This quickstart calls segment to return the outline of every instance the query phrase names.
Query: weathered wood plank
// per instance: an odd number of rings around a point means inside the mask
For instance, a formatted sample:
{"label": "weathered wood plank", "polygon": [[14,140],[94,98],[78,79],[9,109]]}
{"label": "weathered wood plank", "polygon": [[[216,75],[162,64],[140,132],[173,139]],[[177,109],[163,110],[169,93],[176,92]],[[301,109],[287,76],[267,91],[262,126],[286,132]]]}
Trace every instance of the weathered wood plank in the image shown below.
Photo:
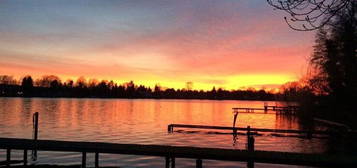
{"label": "weathered wood plank", "polygon": [[[337,132],[329,131],[317,131],[299,130],[295,130],[279,129],[275,129],[257,128],[250,128],[251,131],[266,132],[286,133],[309,134],[307,133],[317,134],[322,134],[324,135],[333,134]],[[231,130],[245,131],[249,130],[245,127],[236,127],[218,126],[199,125],[198,125],[178,124],[171,124],[167,126],[170,128],[189,128],[208,129],[212,129],[227,130]]]}
{"label": "weathered wood plank", "polygon": [[307,154],[283,152],[259,151],[250,152],[246,150],[225,149],[209,148],[192,147],[174,146],[154,145],[124,144],[105,143],[97,142],[85,142],[65,141],[43,140],[39,140],[35,141],[27,139],[0,138],[0,148],[7,149],[29,150],[34,149],[45,151],[82,152],[92,152],[118,154],[142,155],[159,156],[164,157],[168,156],[172,158],[182,158],[222,160],[231,161],[243,161],[254,160],[254,162],[283,164],[302,165],[314,166],[337,167],[357,167],[357,156],[334,155],[320,154]]}
{"label": "weathered wood plank", "polygon": [[12,164],[16,164],[23,163],[23,161],[21,160],[11,160],[9,161],[0,161],[0,166],[7,165],[8,165],[8,166]]}
{"label": "weathered wood plank", "polygon": [[231,108],[234,110],[260,110],[264,111],[264,108]]}

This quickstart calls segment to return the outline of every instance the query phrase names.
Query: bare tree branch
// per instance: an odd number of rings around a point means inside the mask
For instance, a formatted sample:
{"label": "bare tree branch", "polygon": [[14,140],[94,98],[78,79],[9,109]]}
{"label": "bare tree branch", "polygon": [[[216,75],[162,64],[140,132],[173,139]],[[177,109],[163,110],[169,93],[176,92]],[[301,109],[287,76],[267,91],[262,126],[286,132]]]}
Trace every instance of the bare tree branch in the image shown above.
{"label": "bare tree branch", "polygon": [[294,30],[301,31],[309,31],[318,29],[322,27],[328,23],[339,11],[347,7],[356,0],[267,0],[268,4],[274,7],[274,9],[280,10],[284,11],[288,13],[290,18],[286,17],[284,19],[290,28]]}

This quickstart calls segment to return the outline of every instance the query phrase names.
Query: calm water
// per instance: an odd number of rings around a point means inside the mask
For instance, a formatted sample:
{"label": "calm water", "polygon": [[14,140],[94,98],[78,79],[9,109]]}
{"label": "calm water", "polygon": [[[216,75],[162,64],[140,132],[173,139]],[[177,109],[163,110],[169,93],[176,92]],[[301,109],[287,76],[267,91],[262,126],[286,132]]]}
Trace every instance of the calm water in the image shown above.
{"label": "calm water", "polygon": [[[231,107],[263,107],[264,101],[223,101],[201,100],[139,100],[117,99],[58,99],[36,98],[0,98],[0,137],[32,138],[32,115],[35,111],[40,113],[40,124],[39,139],[82,141],[92,141],[121,143],[150,144],[171,145],[244,149],[246,144],[246,136],[238,136],[235,144],[232,135],[227,134],[216,134],[206,130],[180,130],[171,134],[167,133],[167,125],[173,123],[196,124],[231,126],[233,118]],[[276,137],[269,134],[264,134],[256,137],[256,150],[263,150],[314,153],[324,152],[325,141],[321,139],[306,139],[294,137]],[[244,127],[248,126],[262,128],[293,129],[301,129],[296,118],[272,114],[247,114],[241,113],[238,117],[237,125]],[[164,159],[159,157],[123,155],[107,155],[101,154],[99,163],[103,166],[138,167],[164,167]],[[81,155],[77,153],[58,153],[40,151],[38,163],[80,164]],[[245,167],[247,163],[239,162],[227,162],[204,160],[204,167]],[[176,167],[194,167],[195,161],[190,159],[176,159]],[[262,164],[256,164],[256,167],[290,167],[292,166]],[[94,156],[89,154],[88,166],[93,166]],[[5,160],[4,150],[0,150],[0,159]],[[19,151],[12,156],[21,158],[23,152]],[[279,102],[266,102],[270,105],[274,105]]]}

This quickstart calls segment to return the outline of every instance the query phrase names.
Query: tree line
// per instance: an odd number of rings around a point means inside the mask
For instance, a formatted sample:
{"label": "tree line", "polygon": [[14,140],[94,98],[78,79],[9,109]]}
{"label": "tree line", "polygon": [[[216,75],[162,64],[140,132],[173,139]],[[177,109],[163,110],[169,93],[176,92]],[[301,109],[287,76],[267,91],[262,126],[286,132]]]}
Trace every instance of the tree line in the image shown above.
{"label": "tree line", "polygon": [[302,29],[297,29],[302,31],[316,30],[315,43],[313,53],[309,59],[309,68],[308,73],[301,81],[302,85],[296,87],[291,92],[299,103],[303,113],[300,114],[316,117],[320,117],[326,119],[344,123],[357,128],[356,120],[357,116],[355,102],[357,99],[357,3],[355,0],[317,1],[310,1],[306,0],[298,1],[281,0],[283,1],[267,0],[270,2],[276,2],[272,5],[278,9],[283,10],[290,14],[292,23],[302,23]]}
{"label": "tree line", "polygon": [[182,89],[164,88],[157,85],[153,88],[147,87],[143,85],[137,85],[132,81],[119,85],[112,81],[91,79],[87,81],[84,77],[80,77],[75,81],[69,80],[62,82],[60,78],[54,75],[45,75],[38,79],[34,79],[30,76],[25,76],[19,81],[15,80],[12,76],[2,75],[0,78],[0,96],[5,97],[52,97],[85,98],[144,98],[167,99],[201,99],[224,100],[274,100],[280,95],[262,90],[249,89],[247,90],[227,90],[220,88],[216,89],[215,87],[208,91],[200,90]]}

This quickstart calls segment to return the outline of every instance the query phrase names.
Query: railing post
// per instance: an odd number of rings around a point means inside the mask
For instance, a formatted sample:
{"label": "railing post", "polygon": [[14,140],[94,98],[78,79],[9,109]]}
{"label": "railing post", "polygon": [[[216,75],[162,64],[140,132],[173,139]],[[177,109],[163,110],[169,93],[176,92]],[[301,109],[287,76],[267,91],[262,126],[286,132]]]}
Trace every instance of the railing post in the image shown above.
{"label": "railing post", "polygon": [[171,156],[166,156],[165,159],[165,168],[175,168],[175,158]]}
{"label": "railing post", "polygon": [[23,155],[23,165],[26,166],[27,166],[27,161],[28,163],[27,156],[27,149],[25,149]]}
{"label": "railing post", "polygon": [[81,168],[86,168],[86,152],[82,152],[82,163]]}
{"label": "railing post", "polygon": [[250,126],[248,126],[247,129],[247,141],[248,141],[250,134]]}
{"label": "railing post", "polygon": [[249,168],[254,168],[254,162],[252,161],[248,161],[247,166]]}
{"label": "railing post", "polygon": [[11,158],[11,149],[7,149],[6,152],[6,166],[9,167],[10,166]]}
{"label": "railing post", "polygon": [[197,159],[196,162],[196,168],[202,168],[202,159]]}
{"label": "railing post", "polygon": [[248,140],[248,151],[253,152],[254,150],[254,146],[255,140],[253,136],[250,136]]}
{"label": "railing post", "polygon": [[[38,138],[38,125],[39,113],[37,112],[36,111],[33,115],[33,136],[35,142]],[[37,160],[37,150],[35,149],[36,150],[32,150],[32,159],[33,161]]]}
{"label": "railing post", "polygon": [[[250,152],[254,152],[254,146],[255,140],[253,136],[251,134],[250,130],[250,126],[248,126],[247,129],[247,150]],[[248,159],[247,166],[249,168],[254,168],[254,161],[252,159]]]}
{"label": "railing post", "polygon": [[99,153],[97,152],[95,152],[95,168],[99,168]]}
{"label": "railing post", "polygon": [[254,146],[255,140],[253,136],[251,135],[250,126],[248,126],[247,129],[247,150],[250,151],[254,151]]}
{"label": "railing post", "polygon": [[266,102],[264,104],[264,111],[266,114],[268,110],[268,106]]}
{"label": "railing post", "polygon": [[169,125],[168,126],[168,132],[171,133],[173,132],[173,125],[171,124]]}
{"label": "railing post", "polygon": [[233,124],[233,129],[235,126],[238,114],[238,110],[233,112],[234,113]]}
{"label": "railing post", "polygon": [[171,157],[171,168],[175,168],[175,158],[173,157]]}
{"label": "railing post", "polygon": [[170,157],[166,156],[165,159],[165,168],[170,168]]}

